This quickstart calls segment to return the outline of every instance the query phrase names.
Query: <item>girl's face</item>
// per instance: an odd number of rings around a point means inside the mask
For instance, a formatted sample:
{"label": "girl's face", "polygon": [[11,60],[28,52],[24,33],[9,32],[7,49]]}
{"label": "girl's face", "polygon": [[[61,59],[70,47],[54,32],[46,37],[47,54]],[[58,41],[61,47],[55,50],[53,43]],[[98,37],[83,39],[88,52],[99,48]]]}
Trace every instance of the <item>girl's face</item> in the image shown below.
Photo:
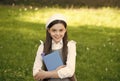
{"label": "girl's face", "polygon": [[53,40],[57,43],[61,41],[64,36],[64,35],[66,31],[66,29],[63,24],[59,23],[54,25],[49,29],[48,30],[48,31],[50,34]]}

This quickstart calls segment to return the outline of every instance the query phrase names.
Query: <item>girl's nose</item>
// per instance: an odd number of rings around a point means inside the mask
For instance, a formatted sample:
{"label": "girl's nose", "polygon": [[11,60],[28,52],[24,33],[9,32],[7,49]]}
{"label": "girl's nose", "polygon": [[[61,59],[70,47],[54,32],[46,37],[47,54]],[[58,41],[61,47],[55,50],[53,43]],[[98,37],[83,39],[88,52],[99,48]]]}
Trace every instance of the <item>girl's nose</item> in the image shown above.
{"label": "girl's nose", "polygon": [[58,31],[57,30],[56,35],[59,35],[61,33]]}

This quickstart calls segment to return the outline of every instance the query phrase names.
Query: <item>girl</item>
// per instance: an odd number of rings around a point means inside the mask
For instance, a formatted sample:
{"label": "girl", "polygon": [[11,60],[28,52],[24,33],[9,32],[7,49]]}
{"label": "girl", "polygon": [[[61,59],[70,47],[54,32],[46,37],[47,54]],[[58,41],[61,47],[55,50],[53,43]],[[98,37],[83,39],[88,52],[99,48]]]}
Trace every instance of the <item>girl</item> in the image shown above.
{"label": "girl", "polygon": [[[67,36],[67,24],[66,19],[63,15],[59,14],[56,14],[51,17],[50,18],[46,24],[46,39],[44,44],[41,40],[41,44],[38,49],[34,64],[33,69],[33,76],[35,80],[42,81],[76,81],[76,78],[74,76],[75,71],[76,55],[76,42],[72,40],[70,41],[68,41]],[[50,53],[55,50],[59,50],[62,57],[62,58],[64,65],[60,66],[56,69],[52,71],[47,71],[47,70],[44,63],[43,63],[41,54],[45,53],[44,54],[46,55]]]}

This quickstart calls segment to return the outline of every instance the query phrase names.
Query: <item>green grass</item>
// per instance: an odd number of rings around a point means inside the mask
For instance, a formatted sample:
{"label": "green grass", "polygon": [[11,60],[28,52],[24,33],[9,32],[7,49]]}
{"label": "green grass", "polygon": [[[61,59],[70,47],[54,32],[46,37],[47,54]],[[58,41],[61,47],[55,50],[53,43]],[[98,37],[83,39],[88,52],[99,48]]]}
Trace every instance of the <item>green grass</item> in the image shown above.
{"label": "green grass", "polygon": [[72,9],[50,8],[40,8],[16,6],[17,7],[5,6],[0,6],[0,81],[33,81],[32,72],[32,70],[33,64],[37,49],[40,43],[39,40],[44,40],[45,38],[45,23],[48,17],[57,12],[59,13],[63,13],[68,19],[68,31],[69,39],[73,39],[73,40],[77,41],[77,57],[76,70],[76,74],[78,81],[120,81],[120,28],[120,10],[116,8],[117,9],[111,8],[90,9],[84,8],[76,9]]}

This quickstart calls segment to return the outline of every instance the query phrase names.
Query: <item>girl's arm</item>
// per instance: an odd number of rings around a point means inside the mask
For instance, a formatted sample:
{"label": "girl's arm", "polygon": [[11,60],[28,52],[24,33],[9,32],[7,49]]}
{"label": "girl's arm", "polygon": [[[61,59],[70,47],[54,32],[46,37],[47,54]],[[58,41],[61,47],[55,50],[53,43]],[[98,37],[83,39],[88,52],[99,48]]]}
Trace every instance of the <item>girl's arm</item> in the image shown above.
{"label": "girl's arm", "polygon": [[39,47],[38,48],[35,59],[33,67],[33,76],[35,76],[39,71],[40,70],[42,69],[42,64],[43,66],[42,60],[42,56],[41,55],[43,51],[43,47],[44,47],[42,40],[41,43]]}
{"label": "girl's arm", "polygon": [[39,71],[35,77],[33,77],[37,80],[41,80],[40,79],[42,80],[48,78],[60,78],[58,75],[57,71],[62,68],[66,66],[64,65],[61,66],[56,69],[57,70],[49,71],[39,70]]}
{"label": "girl's arm", "polygon": [[58,75],[61,79],[62,78],[72,77],[75,71],[76,59],[76,42],[72,40],[70,42],[69,40],[67,47],[68,45],[68,52],[66,64],[66,67],[62,68],[59,70],[58,71]]}

